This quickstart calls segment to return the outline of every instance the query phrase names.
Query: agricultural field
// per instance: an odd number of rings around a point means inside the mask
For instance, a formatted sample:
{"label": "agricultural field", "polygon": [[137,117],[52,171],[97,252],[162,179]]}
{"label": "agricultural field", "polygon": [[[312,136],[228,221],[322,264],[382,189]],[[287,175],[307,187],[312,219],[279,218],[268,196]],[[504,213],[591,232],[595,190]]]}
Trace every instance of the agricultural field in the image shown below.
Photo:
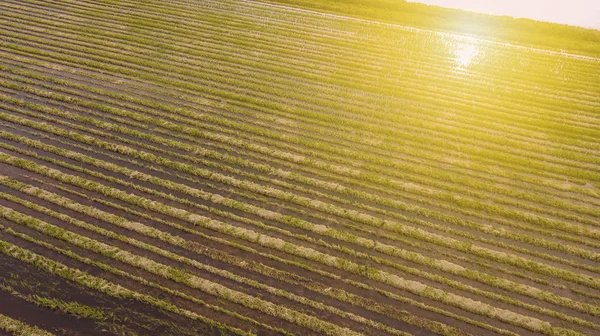
{"label": "agricultural field", "polygon": [[418,28],[291,5],[285,1],[193,0],[5,0],[0,3],[0,335],[527,335],[600,335],[600,55],[577,52],[576,44],[565,51]]}

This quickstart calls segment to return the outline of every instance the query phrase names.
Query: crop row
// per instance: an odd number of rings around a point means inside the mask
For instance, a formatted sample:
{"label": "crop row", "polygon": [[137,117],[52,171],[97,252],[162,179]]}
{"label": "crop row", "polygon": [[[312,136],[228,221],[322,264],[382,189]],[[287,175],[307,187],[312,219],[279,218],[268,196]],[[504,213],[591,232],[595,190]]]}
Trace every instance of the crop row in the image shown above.
{"label": "crop row", "polygon": [[13,319],[5,315],[0,314],[0,329],[10,333],[16,336],[55,336],[51,333],[33,326],[28,325],[18,320]]}
{"label": "crop row", "polygon": [[[122,161],[144,168],[150,168],[155,171],[164,171],[154,167],[150,167],[146,164],[135,161],[125,156],[116,156],[112,154],[100,152],[91,148],[63,141],[59,138],[51,137],[41,133],[28,131],[27,133],[34,135],[43,139],[47,139],[71,147],[81,149],[88,153],[92,152],[101,155],[117,160],[112,162]],[[409,240],[401,238],[397,236],[391,236],[381,232],[377,233],[366,228],[342,222],[341,224],[346,228],[353,229],[363,233],[368,233],[372,235],[376,235],[380,239],[386,239],[401,243],[405,246],[409,246],[417,248],[421,252],[431,250],[422,244],[417,244]],[[538,283],[549,284],[547,281],[534,277],[528,276],[519,272],[512,271],[484,264],[479,264],[481,266],[522,278]],[[257,200],[258,198],[254,195],[249,195],[245,193],[240,193],[232,189],[221,189],[215,186],[210,186],[210,188],[222,193],[228,193],[231,195],[237,195],[250,200]],[[277,208],[281,208],[302,214],[303,216],[307,216],[306,212],[301,210],[280,204],[276,204]],[[197,186],[202,186],[204,182],[177,174],[178,179],[192,182]],[[310,217],[316,218],[330,222],[336,225],[341,225],[336,221],[331,221],[331,219],[311,213]],[[457,258],[456,254],[454,254],[442,251],[438,251],[447,257],[452,258]],[[472,264],[468,259],[461,258],[462,261]],[[4,127],[14,128],[15,127],[4,123]],[[268,204],[269,200],[261,200],[264,204]]]}
{"label": "crop row", "polygon": [[[561,204],[555,204],[555,206],[561,207],[559,206],[563,204]],[[539,197],[534,200],[539,201],[540,201],[539,198]],[[442,177],[441,175],[440,177]]]}
{"label": "crop row", "polygon": [[[158,1],[66,0],[9,0],[0,4],[0,54],[0,166],[9,168],[0,174],[0,222],[0,252],[112,296],[133,299],[202,324],[236,334],[262,333],[347,335],[432,333],[450,335],[493,333],[514,336],[518,334],[572,335],[593,334],[600,330],[600,307],[595,293],[600,287],[600,198],[599,89],[594,83],[600,60],[559,55],[520,47],[269,5],[254,1],[210,0],[190,6],[188,0]],[[471,64],[459,66],[454,50],[468,45],[477,50]],[[38,303],[70,314],[65,303],[51,300]],[[37,299],[0,287],[27,302]]]}
{"label": "crop row", "polygon": [[[573,205],[565,202],[558,202],[554,201],[550,203],[547,199],[546,202],[548,204],[558,208],[565,207],[569,204],[572,209]],[[430,180],[416,179],[412,178],[411,180],[417,182],[424,183],[428,183],[429,185],[433,185],[440,186],[440,183],[432,182]],[[466,192],[470,195],[477,196],[475,197],[485,198],[484,195],[475,193],[466,189],[462,189],[462,193]],[[227,124],[223,124],[218,118],[216,121],[210,120],[224,126],[232,127],[237,129],[239,126],[235,124],[231,125],[231,123]],[[544,201],[547,197],[547,192],[545,197],[537,197],[533,198],[529,197],[530,200],[535,200],[535,202],[544,203]],[[77,93],[71,90],[58,89],[62,92],[68,93],[72,96]],[[506,204],[519,204],[519,202],[513,202],[505,203],[508,201],[500,199],[499,202]],[[58,81],[50,79],[46,79],[49,81],[53,81],[58,83],[65,84],[64,81]],[[505,192],[505,190],[497,188],[492,191],[499,192]],[[413,174],[417,169],[411,167],[409,171]],[[433,175],[440,178],[447,178],[448,173],[443,176],[439,176]],[[224,128],[211,128],[221,132]],[[394,168],[400,168],[406,170],[405,166],[397,166]],[[30,83],[34,82],[29,81],[19,78],[20,81],[24,81]],[[117,104],[113,101],[109,100],[104,100],[113,104]],[[577,220],[577,218],[568,216],[565,218],[573,219]],[[97,106],[97,104],[93,105],[89,105],[89,102],[86,106],[90,107]],[[580,211],[586,210],[580,207],[576,209]],[[172,108],[166,108],[165,111],[172,110]],[[516,196],[521,196],[522,198],[522,193],[520,194],[517,193]],[[457,193],[461,191],[460,189],[456,189]],[[488,194],[485,196],[489,197],[493,194]],[[482,184],[480,183],[476,186],[480,187]],[[96,90],[90,89],[92,92]],[[197,123],[194,125],[198,126],[199,124]],[[130,105],[126,107],[130,108]],[[138,107],[137,110],[141,110]],[[198,114],[197,117],[201,117]],[[205,124],[201,124],[205,127]],[[533,210],[532,208],[527,210]],[[398,188],[397,184],[395,187]],[[39,84],[36,82],[37,86]],[[206,118],[205,116],[201,118]],[[229,148],[228,151],[232,149]],[[463,180],[459,182],[464,182]],[[21,73],[23,72],[18,72]]]}
{"label": "crop row", "polygon": [[[204,67],[203,65],[203,70],[206,70],[204,68],[208,67],[206,66],[210,67],[210,65],[205,65]],[[229,77],[232,75],[230,74],[228,77]],[[253,86],[256,88],[256,85]],[[248,72],[243,72],[246,73]],[[230,72],[231,74],[231,71]]]}
{"label": "crop row", "polygon": [[[152,260],[117,248],[71,232],[14,211],[8,208],[4,208],[2,214],[6,218],[21,224],[29,226],[53,236],[70,242],[76,245],[116,259],[170,279],[204,291],[212,295],[226,299],[309,328],[317,332],[333,335],[358,335],[347,329],[339,328],[329,323],[282,306],[276,307],[274,304],[241,292],[235,291],[213,282],[196,276],[179,269],[157,263]],[[0,194],[4,198],[23,203],[31,209],[45,213],[57,218],[66,223],[116,239],[166,257],[175,261],[191,265],[195,268],[213,273],[225,278],[246,284],[274,295],[282,296],[295,301],[340,315],[358,322],[382,328],[388,332],[393,331],[393,329],[337,309],[321,305],[316,302],[289,293],[236,275],[228,271],[216,268],[136,240],[92,225],[46,208],[40,207],[30,202],[24,202],[4,194]],[[186,245],[185,240],[150,228],[140,223],[119,221],[119,226],[154,238],[158,238],[170,244],[177,246]],[[107,221],[116,221],[111,215],[94,209],[95,216]],[[51,197],[55,195],[40,194],[41,198],[47,200],[50,196],[50,200],[61,205],[68,205],[65,200]],[[93,213],[88,211],[88,215]]]}
{"label": "crop row", "polygon": [[[210,60],[212,61],[208,63],[204,63],[203,70],[207,70],[205,68],[214,68],[214,63],[218,63],[218,61],[214,60]],[[178,58],[176,61],[180,62],[178,63],[185,62],[185,61]],[[231,73],[237,72],[236,71],[228,71]],[[114,47],[117,45],[115,44],[110,44]],[[241,73],[248,73],[248,71],[244,71]],[[101,41],[97,43],[103,43],[102,41]],[[53,33],[57,34],[56,32]],[[199,66],[199,64],[196,65]],[[249,80],[252,81],[252,79]],[[105,43],[107,42],[103,42]],[[238,64],[237,66],[239,66]]]}
{"label": "crop row", "polygon": [[[178,307],[165,301],[143,294],[128,289],[98,277],[88,274],[77,269],[70,268],[62,264],[27,250],[5,241],[0,241],[0,251],[6,255],[14,258],[34,265],[40,269],[59,276],[85,286],[89,288],[117,298],[125,298],[143,302],[164,310],[172,312],[186,317],[191,319],[198,320],[222,330],[238,335],[251,335],[241,329],[232,328],[201,316],[195,313]],[[6,229],[6,233],[15,232],[10,229]]]}
{"label": "crop row", "polygon": [[[276,197],[278,194],[276,190],[270,189],[263,190],[265,187],[248,182],[239,181],[234,179],[228,178],[220,174],[204,170],[180,163],[174,162],[164,158],[159,159],[152,154],[148,153],[141,155],[141,153],[123,146],[115,146],[97,139],[89,138],[87,142],[92,144],[130,156],[144,159],[150,162],[155,162],[160,163],[168,167],[186,172],[223,183],[227,183],[239,187],[243,187],[254,193],[264,194],[284,200],[291,197],[285,196]],[[406,228],[400,230],[397,223],[383,221],[382,224],[385,229],[408,234],[414,238],[421,236],[439,243],[442,239],[436,239],[434,235],[429,235],[423,232],[420,234],[416,231]],[[360,218],[360,213],[336,210],[337,207],[327,206],[323,203],[316,203],[322,206],[314,208],[322,211],[351,219],[358,216]],[[127,176],[133,176],[138,174],[123,168],[118,168],[111,164],[109,170],[124,172],[122,173]],[[56,134],[81,141],[82,138],[74,133],[68,133],[57,131],[53,131]],[[314,202],[296,195],[297,204],[306,206]],[[361,222],[378,227],[377,223],[368,221],[368,217],[363,216]],[[39,123],[37,128],[52,132],[52,130]],[[42,143],[29,142],[29,146],[39,147]],[[293,221],[293,225],[303,227],[302,221]],[[20,138],[12,136],[8,133],[3,133],[3,137],[8,137],[14,139]],[[35,126],[35,124],[25,122],[21,122],[22,125]],[[59,149],[55,148],[51,151],[55,153],[60,153]],[[83,162],[91,162],[89,157]],[[46,150],[53,148],[49,146],[45,146]],[[104,163],[99,167],[108,167]],[[337,234],[330,233],[334,238]],[[155,183],[162,183],[155,179]],[[15,122],[19,119],[11,119]],[[67,156],[73,158],[73,154]],[[5,119],[10,117],[6,115]]]}
{"label": "crop row", "polygon": [[[265,19],[264,17],[248,11],[235,13],[230,13],[226,10],[221,9],[216,12],[210,10],[202,12],[199,17],[196,12],[195,16],[204,20],[190,20],[186,27],[203,28],[202,33],[206,28],[201,25],[208,20],[212,25],[210,28],[221,26],[222,22],[216,21],[225,18],[233,23],[228,27],[237,33],[236,28],[240,29],[260,31],[262,36],[267,35],[271,35],[276,39],[281,39],[282,34],[287,36],[288,38],[299,37],[306,48],[311,48],[314,54],[318,51],[323,52],[325,44],[330,48],[337,45],[339,41],[335,39],[323,41],[329,37],[328,34],[320,34],[310,26],[302,27],[306,34],[304,35],[299,35],[299,26],[296,24],[291,24],[286,20],[278,20],[277,24],[271,30],[264,30],[264,24],[250,24],[248,19],[257,20]],[[180,25],[173,26],[174,22],[170,22],[169,18],[175,17],[164,12],[173,9],[173,5],[167,6],[162,5],[157,7],[155,4],[154,8],[159,9],[162,13],[160,18],[156,16],[156,12],[154,12],[153,21],[144,20],[143,18],[149,16],[148,11],[138,8],[133,10],[137,13],[135,18],[128,17],[120,13],[115,14],[118,17],[123,17],[122,23],[147,28],[164,27],[165,23],[173,25],[168,29],[175,32]],[[380,40],[372,38],[352,41],[344,41],[346,48],[342,50],[336,50],[342,55],[347,55],[351,51],[358,49],[358,53],[364,53],[368,48],[367,44],[378,47],[373,53],[369,53],[363,56],[359,54],[358,58],[378,56],[387,56],[391,49],[395,57],[399,54],[398,48],[391,48]],[[429,44],[415,49],[420,52],[417,56],[421,56],[434,62],[427,62],[432,65],[445,63],[442,60],[436,57],[432,50],[428,50],[422,47],[430,47],[436,44]],[[78,14],[93,14],[95,18],[102,17],[103,11],[103,7],[96,7],[96,9],[91,11],[89,9],[94,2],[88,1],[84,8],[88,10]],[[187,14],[186,9],[175,14],[179,20]],[[361,68],[364,64],[361,65],[356,59],[350,59],[355,67]],[[216,36],[227,39],[227,35],[222,32]],[[571,71],[581,71],[582,67],[572,67]],[[423,42],[421,38],[412,38],[415,43]],[[504,49],[497,49],[493,51],[502,53]],[[273,30],[281,27],[285,27],[285,30]],[[362,48],[357,48],[352,43],[358,44]],[[245,20],[240,20],[245,16],[249,17]],[[451,58],[447,63],[454,63]],[[322,24],[316,24],[319,26],[325,26]],[[273,32],[279,33],[276,36]],[[569,86],[573,83],[567,83]],[[152,6],[143,8],[151,8]],[[490,69],[486,69],[491,73]],[[318,36],[318,39],[313,38]]]}
{"label": "crop row", "polygon": [[[30,220],[28,225],[31,225]],[[12,213],[11,211],[10,213]],[[15,214],[15,216],[16,216],[16,215]]]}
{"label": "crop row", "polygon": [[[160,142],[164,143],[168,140],[158,138],[158,140],[154,139],[151,136],[145,135],[142,137],[146,140],[152,140],[153,142],[162,143]],[[415,219],[408,218],[404,217],[400,217],[401,219],[406,220],[410,222],[411,221],[414,223],[421,224],[424,222],[422,221],[416,221],[415,223]],[[306,202],[298,201],[301,205],[305,206],[308,204],[309,206],[312,202]],[[513,234],[507,233],[503,234],[507,237],[514,237],[512,238],[518,237]],[[539,243],[543,243],[543,246],[547,246],[552,247],[552,245],[548,243],[544,243],[542,242],[544,241],[537,242]],[[374,224],[378,226],[376,223],[372,223],[369,221],[364,220],[361,222]],[[338,211],[334,212],[328,212],[330,213],[339,215],[341,213]],[[524,241],[534,242],[535,244],[535,241],[530,238]],[[203,163],[202,161],[194,160],[193,163]],[[43,111],[52,113],[53,112],[48,109],[44,109]],[[85,122],[89,122],[89,119],[85,120],[86,119],[81,119],[81,121]],[[104,137],[108,136],[105,134],[100,134],[102,133],[98,134]],[[424,217],[433,217],[431,216],[433,215],[429,214]],[[287,199],[290,197],[282,197],[282,199]],[[277,175],[284,176],[286,175],[284,174],[282,175],[281,173]],[[486,229],[483,227],[479,227],[484,230]],[[141,133],[137,132],[138,135],[141,135]],[[589,257],[593,256],[590,254],[588,254]],[[471,228],[473,228],[473,225],[470,225]],[[572,254],[573,252],[577,250],[572,250]],[[4,117],[8,119],[8,116]],[[122,129],[123,131],[123,127],[119,127]],[[82,128],[83,131],[86,128]],[[300,200],[303,198],[297,198]],[[488,229],[486,233],[490,231]],[[316,203],[314,204],[318,204],[320,203]],[[316,208],[314,209],[318,209],[320,208]],[[446,232],[449,230],[445,230]],[[588,253],[590,252],[586,252],[584,253]],[[435,227],[438,228],[439,226]],[[98,123],[95,124],[98,125]],[[338,201],[338,199],[335,200]],[[384,203],[384,204],[388,205],[385,203]],[[389,201],[388,204],[390,203]],[[322,211],[322,206],[321,209]],[[367,218],[369,217],[364,217]]]}
{"label": "crop row", "polygon": [[[201,245],[181,238],[145,225],[138,222],[132,222],[107,212],[98,209],[73,202],[69,199],[45,191],[41,189],[26,185],[12,180],[4,179],[0,182],[13,188],[38,198],[103,221],[149,237],[157,239],[175,246],[179,247],[239,266],[247,267],[248,262],[239,258],[224,255],[218,250],[209,250]],[[24,205],[33,210],[44,213],[95,232],[126,242],[130,245],[140,247],[158,254],[167,256],[173,260],[189,264],[199,269],[203,269],[226,278],[241,282],[275,295],[282,296],[287,298],[318,309],[324,310],[385,331],[393,334],[402,335],[403,333],[376,322],[362,318],[353,314],[342,311],[278,289],[263,285],[257,282],[237,276],[229,272],[212,267],[159,250],[152,246],[121,235],[111,233],[82,222],[75,221],[59,213],[19,199],[6,194],[0,194],[1,197]],[[426,325],[436,331],[449,335],[455,335],[460,334],[458,330],[431,321],[423,320],[410,316],[396,315],[406,321],[417,321],[419,326]],[[263,274],[278,274],[278,280],[292,279],[290,275],[282,277],[285,272],[276,270],[259,264],[252,269],[259,271]],[[340,289],[328,295],[340,299],[353,300],[357,303],[363,303],[368,300],[354,296]],[[327,291],[322,289],[318,292],[327,295]],[[299,285],[300,281],[293,281],[294,284]],[[377,310],[377,304],[370,309]],[[310,288],[306,283],[305,287]]]}
{"label": "crop row", "polygon": [[[286,252],[302,256],[307,259],[324,263],[331,266],[344,269],[346,271],[364,273],[364,271],[359,270],[365,266],[359,266],[351,262],[345,261],[341,264],[335,260],[341,260],[338,258],[324,255],[309,248],[293,248],[279,239],[267,238],[267,235],[257,235],[245,229],[239,228],[224,229],[229,225],[222,223],[217,224],[215,221],[208,219],[202,220],[203,217],[195,215],[201,219],[191,220],[193,224],[204,224],[204,226],[222,232],[233,231],[236,237],[256,242],[262,245],[265,244],[270,247],[281,249],[287,246]],[[7,158],[8,160],[3,162],[16,163],[22,167],[39,173],[46,170],[53,178],[71,176],[67,179],[61,179],[62,182],[70,181],[71,185],[75,181],[82,180],[74,176],[65,175],[57,171],[39,166],[30,161],[24,161],[16,158],[12,159]],[[398,281],[396,276],[372,268],[366,275],[370,278],[390,284],[394,286],[406,287],[406,280]],[[121,197],[122,201],[133,198],[140,200],[133,202],[140,206],[146,207],[150,206],[155,212],[158,209],[156,203],[148,200],[144,201],[137,196],[129,195],[126,197]],[[438,297],[437,289],[432,293],[437,300],[442,299],[442,302],[467,307],[472,311],[481,311],[469,305],[465,305],[465,299],[469,302],[474,303],[466,298],[462,298],[460,303]],[[182,215],[181,211],[174,213],[166,207],[165,210],[169,215],[177,218],[190,220],[187,215]],[[123,193],[101,185],[97,186],[107,194],[107,190],[112,190],[110,195],[114,197]],[[75,183],[81,187],[88,188],[97,184],[87,180],[87,183]],[[428,291],[417,290],[414,288],[407,287],[413,291],[426,296]],[[459,299],[454,294],[448,294],[452,297]],[[475,307],[481,307],[482,303],[478,303]],[[408,284],[413,283],[408,280]],[[488,306],[483,303],[483,307]],[[147,203],[155,204],[153,206]]]}
{"label": "crop row", "polygon": [[[222,249],[217,249],[202,245],[197,242],[192,242],[178,238],[173,238],[178,240],[178,246],[219,261],[241,268],[253,271],[293,285],[302,287],[337,300],[350,303],[372,311],[392,317],[404,322],[426,328],[440,334],[456,334],[460,331],[436,322],[421,319],[406,312],[397,309],[348,292],[342,289],[329,287],[297,274],[291,273],[268,266],[261,263],[225,253]],[[95,208],[78,204],[70,200],[34,187],[28,187],[24,190],[25,184],[12,180],[4,180],[2,183],[15,189],[32,194],[43,199],[116,225],[122,222],[129,222],[128,220],[100,210]],[[240,249],[246,252],[285,263],[285,261],[277,257],[263,253],[248,247],[212,236],[204,234],[176,223],[155,218],[150,215],[124,207],[103,199],[94,198],[93,201],[100,203],[139,217],[157,222],[176,229],[182,232],[190,233],[211,241]],[[146,228],[145,233],[164,241],[168,233],[163,233],[153,228]],[[133,230],[139,232],[138,228],[146,226],[135,222]],[[79,193],[74,194],[89,200],[89,196]],[[312,270],[306,266],[300,266],[302,270]],[[66,192],[73,193],[72,189]],[[322,274],[328,276],[332,274]]]}

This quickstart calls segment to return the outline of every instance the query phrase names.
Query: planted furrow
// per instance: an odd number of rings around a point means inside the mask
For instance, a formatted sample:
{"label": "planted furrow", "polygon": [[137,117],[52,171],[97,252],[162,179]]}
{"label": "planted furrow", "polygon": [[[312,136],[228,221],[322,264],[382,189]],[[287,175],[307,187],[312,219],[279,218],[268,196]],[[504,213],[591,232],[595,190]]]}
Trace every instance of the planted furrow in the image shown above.
{"label": "planted furrow", "polygon": [[0,329],[10,333],[11,335],[20,336],[53,336],[55,335],[49,332],[27,324],[18,320],[16,320],[6,315],[0,314]]}
{"label": "planted furrow", "polygon": [[[584,171],[580,171],[576,173],[576,174],[577,174],[581,175],[582,174],[586,174],[586,172]],[[536,163],[532,161],[527,164],[529,165],[533,165]],[[522,159],[515,159],[517,160],[521,160],[522,163],[523,162]],[[563,171],[566,171],[570,169],[564,170],[563,168]],[[550,167],[551,166],[547,166],[546,168]],[[571,173],[574,174],[575,174],[575,173],[576,172]],[[515,163],[517,162],[516,160]]]}
{"label": "planted furrow", "polygon": [[[46,167],[37,165],[31,161],[19,159],[8,155],[0,155],[1,162],[8,163],[58,180],[62,182],[72,184],[90,190],[95,190],[109,196],[166,214],[215,231],[227,233],[242,239],[250,241],[295,255],[353,273],[362,274],[374,280],[407,290],[413,293],[436,299],[451,305],[458,306],[465,310],[499,319],[509,323],[522,326],[528,328],[532,327],[532,323],[526,322],[530,318],[522,318],[519,314],[511,313],[505,316],[504,309],[491,308],[491,306],[449,293],[440,291],[431,287],[420,284],[415,287],[411,284],[418,284],[417,282],[405,280],[399,277],[377,269],[370,269],[365,274],[365,267],[357,264],[318,252],[310,248],[292,245],[280,239],[262,235],[247,229],[236,227],[201,216],[193,214],[181,209],[175,211],[168,206],[136,196],[71,175]],[[552,332],[548,325],[543,324],[543,328],[538,324],[534,329],[543,332]]]}
{"label": "planted furrow", "polygon": [[[111,238],[123,241],[133,246],[139,247],[182,263],[188,264],[196,268],[216,274],[228,279],[243,283],[272,294],[280,296],[351,319],[360,323],[373,326],[398,335],[403,335],[396,330],[352,314],[346,313],[334,308],[325,306],[315,302],[279,289],[263,285],[255,281],[238,276],[230,272],[212,267],[153,246],[94,226],[29,202],[17,200],[9,195],[0,193],[0,197],[23,204],[29,208],[48,214],[59,219],[64,222],[96,232]],[[274,313],[270,303],[246,296],[240,292],[225,292],[224,287],[219,287],[205,279],[191,278],[183,282],[188,285],[205,291],[204,287],[212,288],[206,292],[237,302],[245,306],[285,319],[312,329],[317,325],[321,324],[325,326],[315,331],[333,330],[332,334],[347,332],[352,335],[352,331],[345,329],[337,329],[332,325],[320,321],[307,315],[283,308],[279,308],[281,312]],[[45,232],[58,238],[67,240],[78,246],[89,248],[98,253],[114,255],[124,254],[128,257],[119,261],[141,259],[135,266],[154,272],[152,269],[163,266],[143,257],[130,255],[127,251],[113,252],[110,246],[56,227],[53,229]],[[185,240],[145,226],[140,223],[128,222],[121,219],[116,219],[121,227],[162,240],[176,246],[183,246],[187,244]],[[54,194],[37,194],[40,198],[73,209],[84,209],[66,199],[60,199]],[[182,277],[195,277],[191,274],[179,274],[180,270],[170,268],[159,274],[179,282]],[[86,214],[109,222],[112,215],[108,214],[96,209],[88,208]],[[20,214],[11,209],[7,213],[8,219],[17,220]],[[40,222],[35,228],[39,230],[52,224]],[[20,224],[31,224],[19,220]],[[175,279],[171,274],[178,274]],[[112,217],[114,224],[116,218]],[[293,318],[289,316],[297,316]]]}
{"label": "planted furrow", "polygon": [[[136,9],[131,8],[136,11],[140,16],[138,16],[136,20],[136,24],[138,24],[143,21],[139,18],[139,17],[148,13],[146,11],[142,12],[141,13],[140,8],[134,8]],[[159,22],[154,21],[153,24],[148,25],[153,28],[156,28],[157,26],[161,26]],[[218,13],[220,19],[224,15],[228,12],[220,10]],[[233,21],[238,21],[236,17],[230,16],[226,18]],[[93,13],[98,16],[99,16],[101,12],[100,10],[97,10]],[[287,22],[285,21],[280,21],[278,26],[281,26],[281,24],[285,24]],[[181,17],[181,13],[178,13],[179,17],[180,20]],[[215,23],[219,23],[219,21],[212,21]],[[198,24],[198,21],[195,21],[194,24]],[[295,24],[294,28],[298,28],[297,24],[296,26]],[[173,25],[169,28],[174,29]],[[168,11],[168,8],[162,8]],[[165,19],[164,15],[161,19]],[[428,64],[436,64],[431,62]],[[167,13],[162,13],[165,14]]]}
{"label": "planted furrow", "polygon": [[[394,224],[384,221],[377,220],[374,218],[373,219],[369,219],[369,217],[362,217],[362,219],[359,215],[359,220],[364,223],[373,225],[377,226],[381,226],[383,223],[383,227],[397,232],[398,230],[396,229],[394,230]],[[356,217],[356,214],[349,212],[340,213],[339,211],[333,212],[330,209],[329,213],[331,213],[348,217],[348,218],[353,219]],[[313,201],[307,202],[302,201],[298,204],[304,205],[309,204],[313,204],[314,202]],[[415,236],[414,234],[410,235],[413,237],[418,237],[419,235]],[[323,205],[319,208],[323,208],[324,204],[321,204]],[[377,221],[376,222],[372,222],[372,220],[376,220]],[[39,127],[43,126],[40,124],[38,124]],[[48,127],[45,127],[46,130],[48,130]],[[544,245],[548,246],[548,243]],[[209,174],[212,176],[212,173]],[[82,139],[77,139],[80,140]],[[88,142],[89,144],[89,139]],[[319,204],[321,203],[316,203]],[[331,207],[326,207],[329,208]]]}
{"label": "planted furrow", "polygon": [[[230,148],[229,150],[231,150]],[[554,204],[556,204],[555,202]],[[537,202],[537,199],[536,200]]]}
{"label": "planted furrow", "polygon": [[[223,270],[200,264],[194,260],[187,259],[165,251],[160,251],[152,246],[98,229],[86,223],[77,221],[45,208],[36,205],[30,202],[25,202],[5,194],[0,194],[2,197],[18,203],[24,204],[29,208],[46,213],[70,223],[108,236],[168,257],[174,260],[191,265],[199,269],[204,269],[229,279],[235,280],[266,291],[272,294],[285,297],[292,300],[345,317],[360,323],[366,324],[393,334],[403,335],[403,333],[386,326],[340,310],[286,292],[275,288],[268,287],[249,279],[245,279]],[[132,222],[125,219],[92,207],[89,207],[75,203],[70,200],[34,187],[25,185],[15,181],[2,179],[1,182],[18,190],[50,202],[124,228],[168,243],[195,252],[202,253],[213,258],[217,257],[221,260],[231,262],[230,258],[219,257],[216,250],[206,253],[200,244],[190,242],[186,240],[152,228],[138,222]],[[412,317],[404,317],[405,321],[417,320],[418,325],[428,326],[436,331],[441,331],[445,334],[461,334],[458,330],[424,320],[419,320]],[[279,273],[274,269],[264,269],[259,265],[254,265],[257,270],[263,270],[262,274]],[[334,292],[336,299],[351,295],[342,291],[338,293]],[[245,267],[249,262],[238,259],[236,265]],[[321,294],[328,295],[327,291],[320,289]],[[301,285],[297,281],[294,285]]]}
{"label": "planted furrow", "polygon": [[98,334],[315,335],[516,335],[580,336],[600,333],[600,136],[600,48],[594,45],[600,33],[591,29],[472,13],[409,2],[372,1],[368,3],[306,0],[122,0],[7,0],[0,3],[0,270],[0,299],[10,303],[0,311],[0,335]]}
{"label": "planted furrow", "polygon": [[0,252],[21,261],[34,265],[40,269],[85,286],[93,290],[99,291],[118,298],[128,298],[134,300],[143,302],[154,306],[186,317],[191,319],[198,320],[237,335],[251,335],[248,333],[239,329],[226,326],[187,310],[180,308],[165,301],[127,289],[119,285],[107,281],[101,278],[93,276],[79,270],[70,268],[64,265],[19,247],[11,243],[4,241],[0,241]]}
{"label": "planted furrow", "polygon": [[[561,225],[557,227],[563,229],[567,229],[570,227],[563,225],[565,224],[559,224]],[[577,231],[572,231],[575,232],[580,233],[582,232],[581,229],[577,229]],[[456,222],[456,219],[452,219],[451,223],[452,222]],[[89,117],[88,119],[81,119],[83,120],[90,121]],[[367,199],[371,198],[372,200],[372,197],[368,196],[366,196]],[[443,216],[441,217],[437,217],[443,220],[444,217]],[[433,215],[429,214],[431,215],[427,215],[427,217],[431,217]],[[471,226],[472,228],[472,224],[467,224],[467,226]],[[553,222],[545,221],[547,223],[551,223]],[[65,115],[64,111],[61,115]],[[552,224],[554,225],[555,228],[556,226],[556,224]],[[55,115],[58,112],[54,112]],[[335,187],[338,189],[339,189],[337,186]],[[416,209],[418,208],[414,208],[412,209]],[[536,222],[539,223],[539,222],[540,221]],[[49,109],[44,109],[47,110]],[[559,222],[554,222],[557,223]],[[197,132],[196,134],[198,134]],[[348,190],[347,188],[346,190]],[[363,197],[365,197],[364,195]],[[396,204],[398,204],[397,202]],[[436,216],[435,214],[434,216]],[[147,136],[146,137],[147,139]]]}

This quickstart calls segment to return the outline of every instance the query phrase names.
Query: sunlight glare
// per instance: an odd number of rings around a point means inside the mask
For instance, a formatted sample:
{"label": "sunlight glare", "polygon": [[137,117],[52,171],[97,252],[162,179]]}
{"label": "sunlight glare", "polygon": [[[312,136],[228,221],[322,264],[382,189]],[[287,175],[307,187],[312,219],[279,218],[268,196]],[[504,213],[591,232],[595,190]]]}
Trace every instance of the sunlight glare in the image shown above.
{"label": "sunlight glare", "polygon": [[474,57],[478,55],[479,51],[477,47],[472,44],[462,43],[455,49],[455,60],[457,63],[459,69],[464,69],[470,65],[473,61]]}

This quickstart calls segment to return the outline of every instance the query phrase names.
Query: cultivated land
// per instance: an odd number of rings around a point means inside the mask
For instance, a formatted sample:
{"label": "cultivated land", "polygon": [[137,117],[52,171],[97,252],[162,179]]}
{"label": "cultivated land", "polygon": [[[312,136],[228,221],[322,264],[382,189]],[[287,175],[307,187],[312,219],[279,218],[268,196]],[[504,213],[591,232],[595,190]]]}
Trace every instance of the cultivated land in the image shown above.
{"label": "cultivated land", "polygon": [[10,0],[0,2],[0,335],[600,335],[600,58],[576,55],[577,45],[564,52],[545,50],[350,17],[260,2],[227,0],[202,1]]}

